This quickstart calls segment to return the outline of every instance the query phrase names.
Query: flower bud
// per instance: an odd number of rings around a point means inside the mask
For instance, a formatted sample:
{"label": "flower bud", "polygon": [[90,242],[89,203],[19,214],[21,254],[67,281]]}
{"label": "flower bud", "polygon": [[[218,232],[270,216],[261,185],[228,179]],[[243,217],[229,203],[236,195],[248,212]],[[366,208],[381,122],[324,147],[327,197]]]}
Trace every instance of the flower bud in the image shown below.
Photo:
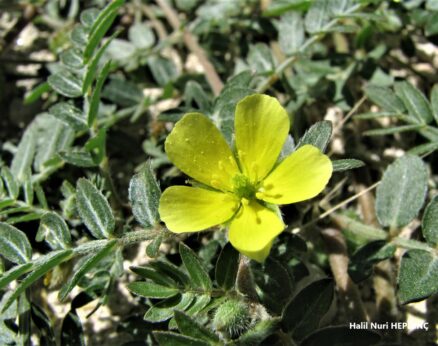
{"label": "flower bud", "polygon": [[213,323],[213,328],[227,338],[234,338],[238,336],[249,328],[251,323],[250,309],[247,303],[241,300],[235,299],[230,299],[225,302],[217,308],[214,318]]}

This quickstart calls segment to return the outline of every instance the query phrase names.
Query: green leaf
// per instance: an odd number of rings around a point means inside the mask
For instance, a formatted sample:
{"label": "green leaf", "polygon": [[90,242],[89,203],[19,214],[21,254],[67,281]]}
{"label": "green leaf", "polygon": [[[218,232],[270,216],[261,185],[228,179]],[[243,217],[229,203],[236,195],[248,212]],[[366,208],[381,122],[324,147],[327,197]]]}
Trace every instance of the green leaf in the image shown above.
{"label": "green leaf", "polygon": [[9,270],[1,275],[0,278],[0,289],[2,289],[8,285],[11,282],[17,279],[26,273],[30,271],[33,266],[33,263],[29,262],[28,263],[20,264],[13,267]]}
{"label": "green leaf", "polygon": [[426,9],[433,11],[438,11],[438,1],[436,0],[426,0]]}
{"label": "green leaf", "polygon": [[45,239],[52,249],[62,249],[70,247],[71,243],[71,237],[69,229],[63,218],[62,218],[57,214],[53,212],[48,212],[41,217],[40,225],[36,237],[36,241],[41,241]]}
{"label": "green leaf", "polygon": [[117,15],[117,11],[123,4],[125,0],[114,0],[105,7],[99,14],[93,23],[90,29],[89,38],[84,50],[84,59],[86,63],[92,56],[95,49],[108,30],[111,26]]}
{"label": "green leaf", "polygon": [[85,144],[85,148],[90,154],[94,163],[97,165],[101,164],[104,159],[106,155],[106,131],[107,131],[105,127],[101,127],[95,136],[89,139]]}
{"label": "green leaf", "polygon": [[71,68],[75,70],[80,70],[83,66],[83,62],[82,55],[80,50],[76,48],[71,48],[61,53],[60,58],[61,62],[66,66]]}
{"label": "green leaf", "polygon": [[85,346],[84,334],[81,322],[75,311],[70,311],[64,318],[62,322],[61,333],[60,337],[61,345],[66,346]]}
{"label": "green leaf", "polygon": [[265,339],[276,331],[280,322],[280,318],[273,318],[260,321],[239,337],[237,340],[238,345],[244,345],[249,346],[256,345],[260,345]]}
{"label": "green leaf", "polygon": [[301,290],[286,306],[282,315],[282,324],[284,329],[292,334],[296,339],[300,340],[318,327],[321,320],[327,312],[332,302],[334,294],[334,288],[333,281],[329,279],[321,279],[310,284]]}
{"label": "green leaf", "polygon": [[102,93],[102,96],[121,106],[128,107],[137,105],[142,102],[143,98],[143,94],[140,88],[136,84],[122,79],[118,77],[111,77],[109,81],[106,85]]}
{"label": "green leaf", "polygon": [[365,166],[365,164],[363,161],[355,159],[342,159],[340,160],[333,160],[332,162],[333,168],[333,172],[340,172],[358,168]]}
{"label": "green leaf", "polygon": [[175,318],[179,331],[183,334],[190,337],[208,342],[210,342],[214,344],[219,342],[219,338],[212,332],[197,322],[192,318],[186,314],[180,311],[175,311]]}
{"label": "green leaf", "polygon": [[253,77],[249,72],[242,72],[231,79],[226,85],[219,96],[216,100],[213,114],[210,118],[221,131],[228,142],[231,143],[234,130],[234,114],[237,103],[246,96],[250,95],[255,92],[247,86]]}
{"label": "green leaf", "polygon": [[433,114],[434,120],[435,118],[435,122],[438,126],[438,84],[435,84],[432,89],[430,98],[431,100],[431,106]]}
{"label": "green leaf", "polygon": [[96,253],[89,256],[81,265],[77,270],[75,270],[73,275],[69,277],[68,281],[64,285],[59,292],[59,297],[60,301],[65,301],[68,295],[84,276],[91,270],[96,267],[98,263],[106,257],[110,255],[112,251],[117,244],[117,240],[114,239],[110,241],[100,250]]}
{"label": "green leaf", "polygon": [[314,1],[311,6],[309,10],[306,14],[305,20],[305,24],[306,30],[310,33],[316,33],[321,32],[326,24],[328,23],[330,14],[329,8],[330,2],[329,0],[320,0],[318,1]]}
{"label": "green leaf", "polygon": [[158,211],[160,197],[161,195],[160,189],[151,166],[150,161],[142,167],[141,171],[132,177],[129,187],[129,198],[132,208],[132,212],[139,223],[146,228],[151,228],[159,222],[160,218]]}
{"label": "green leaf", "polygon": [[[111,42],[111,41],[121,32],[117,31],[109,38],[106,41],[98,50],[96,54],[95,53],[92,59],[87,65],[87,67],[85,75],[83,81],[82,91],[85,95],[87,93],[90,87],[91,87],[99,65],[100,60],[107,48]],[[103,73],[103,68],[102,71]]]}
{"label": "green leaf", "polygon": [[57,92],[62,95],[70,98],[74,98],[82,96],[82,83],[80,79],[68,71],[64,70],[65,71],[60,71],[53,74],[48,77],[48,82],[51,87]]}
{"label": "green leaf", "polygon": [[160,346],[209,346],[210,344],[202,340],[179,334],[172,332],[153,332],[153,334],[157,340]]}
{"label": "green leaf", "polygon": [[108,238],[112,233],[114,231],[115,225],[114,217],[108,202],[101,192],[88,180],[83,178],[80,178],[77,183],[76,198],[78,212],[81,218],[93,236],[99,239],[104,238]]}
{"label": "green leaf", "polygon": [[49,114],[43,114],[42,116],[37,118],[37,122],[36,124],[38,132],[38,145],[33,166],[34,166],[35,171],[40,172],[44,171],[52,162],[55,166],[62,163],[57,154],[58,152],[69,149],[74,139],[74,132],[68,125],[52,116]]}
{"label": "green leaf", "polygon": [[371,346],[380,344],[380,340],[381,338],[379,334],[371,330],[352,329],[352,328],[345,326],[337,326],[335,327],[327,327],[318,330],[306,337],[300,345],[303,346],[336,345],[343,346]]}
{"label": "green leaf", "polygon": [[111,67],[111,61],[108,61],[104,66],[97,79],[95,87],[92,94],[87,118],[88,127],[92,127],[94,123],[97,118],[99,107],[101,90],[106,79],[110,71]]}
{"label": "green leaf", "polygon": [[211,107],[211,101],[204,88],[198,83],[194,81],[188,81],[185,86],[184,93],[184,101],[187,107],[191,107],[192,103],[195,102],[198,108],[203,111],[209,111]]}
{"label": "green leaf", "polygon": [[43,94],[50,91],[51,89],[50,85],[46,82],[44,82],[35,87],[27,93],[26,94],[24,100],[24,104],[27,105],[31,104],[35,102],[39,99],[40,99]]}
{"label": "green leaf", "polygon": [[298,51],[302,45],[304,41],[305,37],[304,27],[304,23],[300,12],[288,12],[287,14],[283,15],[278,23],[279,43],[281,49],[286,55],[290,55]]}
{"label": "green leaf", "polygon": [[405,81],[403,82],[399,82],[395,84],[395,91],[397,95],[402,101],[408,111],[409,115],[415,123],[419,123],[426,124],[432,121],[433,117],[430,105],[423,93],[409,83]]}
{"label": "green leaf", "polygon": [[25,233],[14,227],[6,223],[0,222],[0,255],[1,255],[8,260],[14,263],[21,264],[28,262],[32,256],[32,248],[27,237]]}
{"label": "green leaf", "polygon": [[28,179],[23,183],[22,187],[23,186],[24,197],[26,204],[31,205],[33,205],[34,194],[33,185],[30,179]]}
{"label": "green leaf", "polygon": [[329,5],[329,9],[331,14],[335,16],[339,16],[342,15],[348,11],[357,1],[355,0],[330,0]]}
{"label": "green leaf", "polygon": [[39,335],[44,335],[44,339],[47,345],[56,345],[56,339],[55,337],[51,319],[50,319],[42,308],[35,304],[31,304],[31,318],[33,322],[37,327],[41,334]]}
{"label": "green leaf", "polygon": [[413,131],[415,131],[423,129],[425,127],[424,123],[419,125],[407,125],[394,127],[378,129],[370,130],[364,132],[363,135],[366,136],[380,136],[399,133]]}
{"label": "green leaf", "polygon": [[429,14],[427,20],[425,27],[425,32],[426,36],[432,36],[437,34],[438,32],[438,12],[434,11]]}
{"label": "green leaf", "polygon": [[158,84],[162,87],[175,80],[177,76],[177,70],[173,62],[170,60],[160,56],[151,56],[147,59],[147,63],[150,69],[154,79]]}
{"label": "green leaf", "polygon": [[301,10],[299,11],[307,10],[309,6],[312,2],[311,0],[275,0],[277,1],[270,2],[268,8],[261,14],[265,17],[276,17],[281,15],[289,11],[294,10]]}
{"label": "green leaf", "polygon": [[161,261],[154,261],[149,264],[150,266],[159,272],[160,272],[172,278],[172,279],[185,286],[189,285],[190,281],[189,277],[180,268],[169,262]]}
{"label": "green leaf", "polygon": [[56,104],[49,109],[49,113],[58,119],[64,122],[70,126],[77,131],[82,131],[88,128],[86,120],[82,111],[76,107],[72,104],[64,102],[61,102]]}
{"label": "green leaf", "polygon": [[149,26],[143,23],[137,23],[129,27],[128,36],[129,40],[139,49],[145,49],[149,48],[153,46],[155,42],[155,37],[152,31]]}
{"label": "green leaf", "polygon": [[368,85],[365,89],[365,93],[367,97],[385,111],[398,114],[402,114],[405,112],[405,108],[402,102],[395,94],[392,90],[386,87],[377,86],[373,85]]}
{"label": "green leaf", "polygon": [[257,71],[258,74],[267,74],[271,73],[275,70],[275,66],[271,50],[265,43],[259,43],[255,44],[250,44],[249,51],[247,59],[249,64],[253,70]]}
{"label": "green leaf", "polygon": [[191,278],[191,282],[193,285],[193,287],[198,287],[208,291],[212,289],[212,283],[210,278],[202,263],[196,254],[187,246],[181,242],[179,246],[179,251],[183,262]]}
{"label": "green leaf", "polygon": [[376,212],[378,220],[382,226],[388,226],[392,228],[399,228],[405,226],[416,217],[424,202],[427,190],[428,173],[425,165],[419,157],[410,155],[405,155],[389,165],[384,174],[381,183],[377,188],[376,197]]}
{"label": "green leaf", "polygon": [[362,281],[371,276],[373,269],[373,265],[379,262],[392,257],[396,249],[395,245],[391,244],[388,244],[386,240],[376,240],[368,243],[358,249],[350,258],[348,272],[350,276],[354,282],[358,282]]}
{"label": "green leaf", "polygon": [[317,147],[324,153],[330,140],[332,132],[332,123],[329,121],[320,121],[311,126],[305,133],[301,138],[298,143],[296,149],[306,144],[310,144]]}
{"label": "green leaf", "polygon": [[436,195],[427,206],[424,213],[422,221],[422,232],[428,244],[434,247],[438,246],[438,195]]}
{"label": "green leaf", "polygon": [[206,294],[203,294],[195,296],[195,300],[185,312],[190,316],[198,316],[199,313],[210,303],[211,299],[210,295]]}
{"label": "green leaf", "polygon": [[83,151],[71,151],[67,152],[60,152],[59,154],[62,159],[66,162],[75,166],[87,168],[90,167],[94,167],[98,166],[93,159],[93,158],[89,152]]}
{"label": "green leaf", "polygon": [[29,175],[31,171],[31,167],[33,160],[35,152],[36,146],[36,132],[34,126],[30,125],[26,130],[23,135],[20,142],[11,164],[11,172],[12,174],[18,182],[23,182]]}
{"label": "green leaf", "polygon": [[174,296],[180,293],[179,289],[174,287],[169,287],[150,282],[133,282],[128,285],[128,289],[137,295],[148,298],[169,298]]}
{"label": "green leaf", "polygon": [[12,295],[10,296],[5,305],[2,312],[3,312],[31,285],[45,274],[58,265],[65,261],[69,259],[74,252],[71,250],[62,250],[60,251],[52,252],[48,255],[38,258],[34,265],[32,272],[25,277],[17,287]]}
{"label": "green leaf", "polygon": [[421,156],[430,152],[432,152],[438,149],[438,142],[430,142],[428,143],[422,144],[414,147],[409,150],[408,151],[409,154]]}
{"label": "green leaf", "polygon": [[236,280],[239,263],[239,254],[230,243],[227,243],[222,250],[218,258],[215,269],[215,275],[217,284],[225,290],[229,290],[233,288]]}
{"label": "green leaf", "polygon": [[39,203],[43,209],[49,209],[48,207],[47,200],[45,196],[45,194],[40,184],[36,183],[34,183],[34,188],[37,199]]}
{"label": "green leaf", "polygon": [[162,301],[153,306],[146,312],[144,316],[144,320],[150,322],[162,322],[168,320],[173,316],[175,311],[178,310],[184,311],[190,306],[195,298],[195,294],[191,293],[183,293],[185,294],[175,296]]}
{"label": "green leaf", "polygon": [[410,250],[403,255],[401,262],[398,280],[399,288],[398,294],[401,302],[403,304],[424,299],[438,292],[438,257],[431,253],[421,250]]}
{"label": "green leaf", "polygon": [[156,270],[152,269],[148,267],[144,267],[132,266],[134,267],[130,267],[130,270],[144,278],[147,279],[151,280],[160,285],[167,286],[176,286],[176,282],[171,278],[164,273],[162,273]]}
{"label": "green leaf", "polygon": [[98,9],[94,8],[90,8],[81,12],[80,17],[81,24],[88,28],[92,27],[98,17],[100,12]]}
{"label": "green leaf", "polygon": [[271,311],[280,314],[286,304],[291,298],[294,286],[293,283],[293,279],[286,268],[278,261],[270,257],[269,257],[263,265],[259,265],[253,264],[254,269],[254,278],[257,285],[260,289],[260,299],[264,306],[268,308]]}
{"label": "green leaf", "polygon": [[88,31],[84,26],[80,25],[76,25],[71,32],[70,37],[70,39],[75,46],[82,51],[84,51],[83,50],[87,44],[88,40]]}
{"label": "green leaf", "polygon": [[146,253],[148,257],[154,258],[158,257],[161,244],[162,244],[163,239],[163,235],[158,235],[147,245],[146,249]]}
{"label": "green leaf", "polygon": [[16,199],[18,197],[19,193],[19,187],[9,168],[5,166],[1,168],[1,174],[4,180],[9,195],[12,199]]}

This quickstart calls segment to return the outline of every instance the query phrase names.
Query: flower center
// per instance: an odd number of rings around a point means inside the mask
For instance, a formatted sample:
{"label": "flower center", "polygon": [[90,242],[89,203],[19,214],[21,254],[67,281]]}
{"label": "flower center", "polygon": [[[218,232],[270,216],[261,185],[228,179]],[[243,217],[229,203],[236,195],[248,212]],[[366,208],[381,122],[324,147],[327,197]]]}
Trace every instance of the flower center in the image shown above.
{"label": "flower center", "polygon": [[256,192],[256,188],[252,185],[249,179],[249,178],[242,174],[238,174],[234,176],[232,180],[233,184],[233,190],[234,194],[240,198],[244,198],[248,200],[254,199],[255,197]]}

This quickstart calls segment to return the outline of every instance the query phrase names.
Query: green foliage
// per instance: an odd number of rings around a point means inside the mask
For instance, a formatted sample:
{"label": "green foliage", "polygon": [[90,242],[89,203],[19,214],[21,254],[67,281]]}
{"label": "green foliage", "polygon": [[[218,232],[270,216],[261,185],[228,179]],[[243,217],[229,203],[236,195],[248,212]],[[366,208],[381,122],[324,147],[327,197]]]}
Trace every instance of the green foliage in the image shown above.
{"label": "green foliage", "polygon": [[[438,1],[357,1],[351,0],[201,1],[63,1],[47,0],[0,4],[0,61],[0,104],[2,108],[0,134],[0,345],[76,345],[118,343],[91,328],[105,305],[125,345],[362,345],[435,342],[429,334],[353,329],[347,327],[367,314],[380,320],[378,301],[388,302],[387,311],[397,320],[408,321],[413,307],[400,305],[427,299],[425,321],[430,323],[438,289],[437,255],[438,233],[437,159],[438,141],[438,85],[435,78]],[[163,145],[173,125],[187,112],[202,112],[212,120],[235,152],[234,115],[236,105],[244,96],[265,92],[277,98],[287,111],[292,126],[277,163],[306,143],[317,147],[331,158],[334,172],[326,191],[312,200],[280,209],[286,230],[273,242],[270,254],[264,264],[250,263],[227,242],[227,223],[214,226],[211,232],[172,234],[160,220],[159,207],[162,186],[195,184],[170,164]],[[325,236],[327,228],[339,231],[335,249]],[[376,275],[389,278],[384,293],[375,283]],[[25,43],[35,30],[37,38],[25,47]],[[67,312],[64,316],[56,315],[58,304]]]}
{"label": "green foliage", "polygon": [[319,122],[313,125],[305,133],[301,138],[297,145],[297,150],[301,146],[306,144],[310,144],[315,146],[319,148],[323,152],[325,152],[327,146],[330,140],[332,132],[332,124],[328,121],[322,121],[324,122]]}
{"label": "green foliage", "polygon": [[421,300],[437,292],[438,288],[438,258],[436,254],[421,250],[410,250],[405,253],[402,259],[398,280],[399,288],[399,297],[402,303]]}
{"label": "green foliage", "polygon": [[145,228],[152,228],[159,220],[158,207],[161,194],[160,190],[152,169],[150,162],[144,166],[140,172],[133,176],[130,182],[129,191],[129,197],[133,214],[138,222]]}
{"label": "green foliage", "polygon": [[16,228],[5,223],[0,223],[0,254],[4,257],[10,261],[14,263],[21,264],[25,263],[31,258],[32,254],[32,248],[26,236],[23,232]]}
{"label": "green foliage", "polygon": [[113,233],[115,226],[114,217],[108,202],[104,196],[89,180],[83,179],[79,179],[77,185],[76,193],[77,209],[82,220],[95,238],[108,238]]}
{"label": "green foliage", "polygon": [[376,199],[376,213],[381,225],[393,228],[399,228],[406,225],[415,218],[423,205],[426,194],[428,174],[425,166],[421,159],[415,156],[406,155],[399,159],[388,167],[377,190]]}
{"label": "green foliage", "polygon": [[219,286],[226,290],[233,288],[235,283],[238,270],[238,265],[239,253],[232,247],[230,243],[227,243],[222,250],[219,256],[216,264],[215,273],[215,278]]}
{"label": "green foliage", "polygon": [[310,284],[304,288],[286,305],[282,314],[282,325],[284,329],[291,333],[296,339],[301,340],[313,330],[317,328],[332,303],[334,293],[333,281],[329,279],[321,279]]}
{"label": "green foliage", "polygon": [[435,196],[427,206],[423,215],[422,225],[422,229],[423,235],[427,242],[432,246],[436,246],[438,243],[438,196]]}
{"label": "green foliage", "polygon": [[67,248],[71,246],[71,238],[70,231],[65,221],[58,214],[51,212],[45,214],[41,219],[39,228],[36,236],[36,240],[39,241],[45,240],[50,245],[52,249],[63,249]]}

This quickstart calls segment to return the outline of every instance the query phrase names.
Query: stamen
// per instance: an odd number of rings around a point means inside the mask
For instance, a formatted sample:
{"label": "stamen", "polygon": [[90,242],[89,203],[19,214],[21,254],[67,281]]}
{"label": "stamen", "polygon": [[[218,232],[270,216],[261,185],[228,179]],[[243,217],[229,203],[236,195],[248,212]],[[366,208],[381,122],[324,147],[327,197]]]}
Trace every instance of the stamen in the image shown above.
{"label": "stamen", "polygon": [[249,200],[243,197],[241,200],[241,203],[246,206],[250,205],[249,204]]}
{"label": "stamen", "polygon": [[260,200],[261,199],[262,199],[267,195],[263,192],[259,192],[261,191],[257,192],[256,193],[256,198]]}

